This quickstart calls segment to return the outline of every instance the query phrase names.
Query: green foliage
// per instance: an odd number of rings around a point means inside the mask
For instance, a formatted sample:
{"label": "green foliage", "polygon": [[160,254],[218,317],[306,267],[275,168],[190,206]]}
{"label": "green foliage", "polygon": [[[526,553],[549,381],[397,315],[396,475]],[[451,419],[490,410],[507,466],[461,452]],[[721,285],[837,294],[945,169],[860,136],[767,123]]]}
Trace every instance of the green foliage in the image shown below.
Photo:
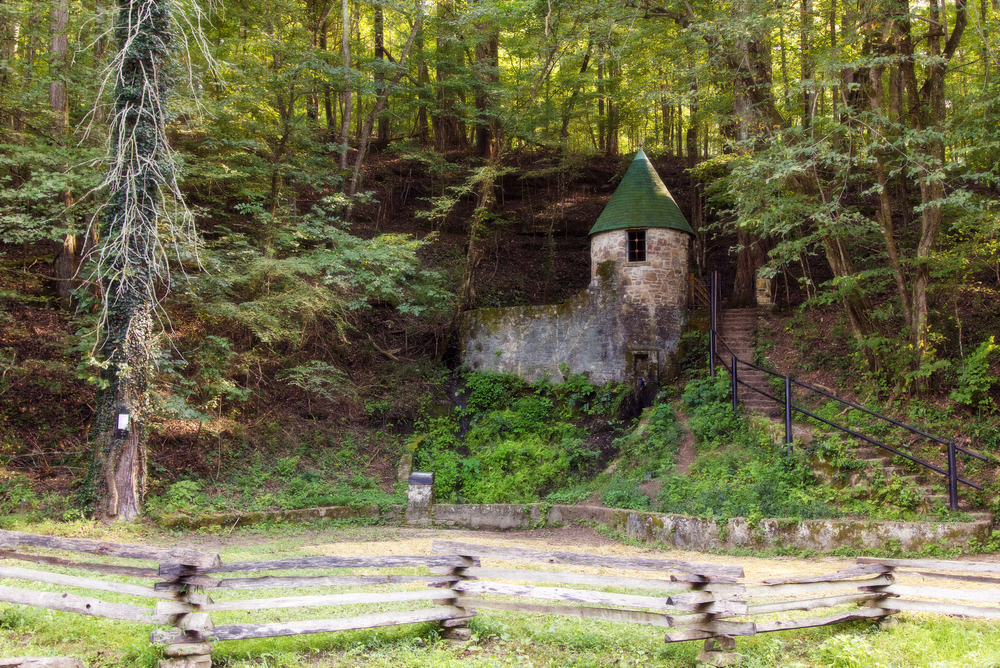
{"label": "green foliage", "polygon": [[688,377],[699,375],[708,365],[710,335],[695,331],[690,331],[682,334],[677,348],[682,354],[678,362],[683,376]]}
{"label": "green foliage", "polygon": [[729,441],[734,436],[746,431],[745,423],[741,417],[733,412],[730,396],[731,391],[729,377],[724,371],[720,371],[715,378],[696,379],[686,385],[682,398],[685,404],[690,409],[689,427],[698,439],[699,447],[710,448]]}
{"label": "green foliage", "polygon": [[658,403],[646,410],[635,430],[615,440],[613,445],[619,452],[618,467],[626,477],[645,474],[659,476],[670,472],[673,468],[678,451],[681,432],[673,410],[668,404]]}
{"label": "green foliage", "polygon": [[728,374],[724,370],[720,370],[714,378],[708,378],[696,379],[686,384],[682,397],[684,404],[691,409],[696,409],[702,406],[726,402],[730,392],[730,382]]}
{"label": "green foliage", "polygon": [[91,197],[67,209],[64,194],[68,192],[82,196],[99,186],[103,176],[96,163],[102,151],[92,144],[78,147],[53,146],[51,141],[26,139],[26,143],[0,143],[0,242],[7,244],[36,243],[40,241],[58,240],[67,234],[80,234],[86,227],[85,217],[93,213],[96,204]]}
{"label": "green foliage", "polygon": [[466,410],[473,415],[477,415],[494,410],[502,410],[508,406],[516,399],[518,394],[527,388],[526,383],[518,376],[514,374],[497,374],[485,372],[471,372],[465,378],[466,391],[468,395],[466,402]]}
{"label": "green foliage", "polygon": [[196,348],[190,351],[182,358],[176,357],[166,350],[160,350],[158,364],[157,403],[161,413],[174,417],[204,421],[208,419],[207,412],[221,412],[224,403],[244,402],[249,398],[250,390],[237,384],[234,378],[241,370],[239,357],[227,338],[208,334],[200,339]]}
{"label": "green foliage", "polygon": [[599,453],[586,445],[586,431],[569,422],[574,407],[589,398],[592,388],[582,377],[570,377],[565,385],[537,384],[531,389],[516,375],[475,372],[466,376],[466,408],[460,413],[472,423],[462,439],[456,415],[437,417],[428,422],[415,455],[415,467],[435,473],[435,496],[439,502],[500,503],[523,503],[537,501],[551,492],[580,480],[597,463]]}
{"label": "green foliage", "polygon": [[615,476],[601,495],[601,502],[610,507],[644,511],[652,509],[652,499],[640,490],[641,479],[633,476]]}
{"label": "green foliage", "polygon": [[305,364],[281,371],[276,377],[309,393],[332,401],[345,395],[353,396],[354,390],[347,375],[343,371],[320,360],[311,360]]}
{"label": "green foliage", "polygon": [[446,308],[448,296],[439,286],[437,273],[419,268],[417,250],[431,243],[430,239],[416,240],[403,235],[383,235],[367,240],[356,237],[339,228],[332,212],[322,211],[293,221],[285,229],[292,233],[277,240],[280,255],[275,255],[273,249],[257,247],[244,233],[228,233],[217,238],[211,245],[204,259],[212,271],[197,277],[187,295],[198,305],[204,318],[221,326],[246,331],[262,343],[273,345],[288,344],[300,348],[311,342],[317,335],[342,337],[349,327],[350,312],[379,303],[412,315]]}
{"label": "green foliage", "polygon": [[982,409],[988,408],[993,404],[989,392],[997,380],[989,367],[992,359],[1000,348],[994,341],[994,337],[990,336],[979,345],[975,351],[966,357],[964,367],[959,377],[956,387],[950,394],[950,399],[967,406]]}
{"label": "green foliage", "polygon": [[766,434],[753,430],[742,416],[733,414],[726,392],[725,378],[690,381],[685,389],[684,399],[689,409],[689,425],[698,440],[697,447],[702,452],[687,476],[670,475],[664,478],[658,497],[659,509],[665,512],[724,518],[737,517],[812,518],[833,516],[834,512],[816,494],[814,477],[805,454],[796,450],[788,455],[784,446],[774,443]]}

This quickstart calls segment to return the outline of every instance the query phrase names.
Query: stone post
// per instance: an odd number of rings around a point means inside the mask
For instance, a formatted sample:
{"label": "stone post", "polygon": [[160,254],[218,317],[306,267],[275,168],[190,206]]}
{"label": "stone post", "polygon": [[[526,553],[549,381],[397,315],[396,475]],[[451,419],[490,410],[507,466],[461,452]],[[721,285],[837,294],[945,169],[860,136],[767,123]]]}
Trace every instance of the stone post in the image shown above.
{"label": "stone post", "polygon": [[405,518],[409,524],[430,524],[432,519],[431,508],[434,502],[433,493],[434,473],[414,472],[408,477],[408,500]]}
{"label": "stone post", "polygon": [[768,309],[772,309],[775,305],[773,300],[772,287],[772,279],[758,276],[756,279],[756,302],[758,307]]}

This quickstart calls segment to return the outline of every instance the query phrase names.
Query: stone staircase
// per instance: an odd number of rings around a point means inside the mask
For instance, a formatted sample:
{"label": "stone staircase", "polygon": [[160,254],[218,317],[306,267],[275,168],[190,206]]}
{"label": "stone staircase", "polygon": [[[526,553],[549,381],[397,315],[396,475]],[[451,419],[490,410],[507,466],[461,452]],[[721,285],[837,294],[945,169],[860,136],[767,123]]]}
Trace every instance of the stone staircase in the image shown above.
{"label": "stone staircase", "polygon": [[[723,309],[719,315],[719,333],[729,349],[717,343],[717,351],[729,368],[732,353],[742,360],[752,363],[753,357],[753,334],[758,321],[757,308]],[[782,417],[783,409],[780,404],[746,387],[741,385],[738,392],[739,401],[748,411],[762,413],[771,417]],[[776,396],[767,375],[760,371],[741,364],[738,368],[738,379],[744,383]]]}
{"label": "stone staircase", "polygon": [[[857,498],[863,498],[866,491],[873,493],[873,480],[881,474],[887,482],[896,479],[903,483],[902,488],[916,492],[920,498],[917,509],[926,512],[941,507],[948,507],[947,478],[918,466],[912,469],[896,463],[892,453],[872,444],[858,443],[852,450],[853,455],[862,461],[864,466],[848,476],[847,484],[856,491]],[[753,361],[753,335],[758,321],[757,308],[723,309],[719,315],[719,334],[728,346],[717,345],[717,351],[729,368],[732,353],[744,361]],[[741,385],[739,389],[739,401],[747,411],[765,415],[769,418],[783,420],[783,405]],[[777,397],[767,374],[740,364],[738,371],[739,379],[743,382]],[[959,507],[966,512],[973,510],[966,501],[962,500]],[[800,429],[797,424],[795,432],[812,432],[808,428]],[[972,515],[992,518],[992,514],[973,513]],[[964,488],[960,485],[960,498]]]}
{"label": "stone staircase", "polygon": [[[873,478],[880,473],[888,481],[897,480],[903,483],[903,487],[917,493],[920,499],[916,509],[923,512],[949,507],[948,478],[935,472],[915,464],[908,466],[898,463],[893,453],[871,444],[863,443],[855,446],[851,451],[865,465],[862,469],[849,477],[852,488],[863,494],[865,490],[870,490]],[[972,514],[976,519],[993,518],[991,513],[978,512],[968,501],[964,494],[972,489],[960,484],[958,489],[959,493],[959,510]]]}

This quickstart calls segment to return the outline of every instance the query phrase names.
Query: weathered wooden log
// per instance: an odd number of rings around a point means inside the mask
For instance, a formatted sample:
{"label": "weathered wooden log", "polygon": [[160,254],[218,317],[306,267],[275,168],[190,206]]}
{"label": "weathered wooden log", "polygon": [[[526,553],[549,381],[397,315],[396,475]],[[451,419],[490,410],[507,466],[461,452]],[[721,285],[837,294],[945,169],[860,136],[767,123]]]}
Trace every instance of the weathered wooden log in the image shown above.
{"label": "weathered wooden log", "polygon": [[86,589],[151,598],[172,599],[172,594],[157,592],[151,587],[118,582],[100,580],[13,567],[0,567],[0,578],[16,579]]}
{"label": "weathered wooden log", "polygon": [[0,667],[5,668],[85,668],[85,665],[80,660],[68,657],[13,657],[0,659]]}
{"label": "weathered wooden log", "polygon": [[407,602],[436,599],[441,597],[441,591],[415,591],[383,592],[287,597],[264,599],[214,601],[197,607],[185,602],[174,601],[157,603],[156,612],[158,616],[177,614],[198,610],[207,612],[278,609],[302,607],[319,607],[368,604],[376,604],[394,602]]}
{"label": "weathered wooden log", "polygon": [[825,582],[746,586],[745,594],[750,597],[765,597],[783,595],[797,595],[815,591],[825,591],[841,589],[850,589],[891,585],[896,581],[891,574],[884,574],[879,576],[862,580],[845,580]]}
{"label": "weathered wooden log", "polygon": [[985,576],[981,576],[965,575],[953,573],[915,572],[911,573],[907,573],[925,578],[942,579],[963,582],[970,582],[988,584],[1000,589],[1000,578]]}
{"label": "weathered wooden log", "polygon": [[[211,637],[219,641],[255,638],[275,637],[380,627],[435,621],[465,616],[464,612],[459,608],[448,606],[418,610],[381,613],[338,619],[315,620],[262,624],[237,624],[216,626],[206,638]],[[190,641],[196,634],[186,633],[176,630],[170,631],[156,631],[151,634],[151,642],[158,644],[172,644]]]}
{"label": "weathered wooden log", "polygon": [[887,573],[892,572],[893,567],[882,564],[865,564],[851,567],[831,573],[827,574],[812,576],[799,576],[788,578],[764,580],[764,583],[769,585],[790,584],[796,583],[801,584],[808,583],[831,582],[860,577],[868,575]]}
{"label": "weathered wooden log", "polygon": [[179,578],[180,581],[160,582],[154,585],[155,591],[180,591],[192,585],[212,590],[242,590],[329,587],[347,587],[375,585],[421,583],[430,584],[448,584],[460,578],[445,575],[431,576],[389,575],[355,576],[266,576],[254,578],[233,578],[221,579],[198,575]]}
{"label": "weathered wooden log", "polygon": [[81,570],[140,578],[153,579],[158,577],[157,570],[153,568],[147,568],[113,565],[88,562],[77,562],[55,557],[23,553],[9,550],[0,550],[0,559],[4,559],[51,565]]}
{"label": "weathered wooden log", "polygon": [[802,618],[764,622],[756,622],[757,634],[783,630],[818,627],[844,623],[850,621],[883,617],[893,613],[892,611],[875,607],[856,610],[823,617]]}
{"label": "weathered wooden log", "polygon": [[930,570],[968,572],[981,572],[1000,573],[1000,563],[991,563],[935,560],[925,559],[891,559],[860,557],[855,560],[860,564],[883,564],[888,566],[917,568]]}
{"label": "weathered wooden log", "polygon": [[186,549],[169,549],[92,540],[38,535],[27,533],[0,530],[0,547],[7,548],[25,546],[89,553],[105,556],[184,564],[199,567],[208,567],[220,564],[221,560],[218,554]]}
{"label": "weathered wooden log", "polygon": [[[712,583],[690,583],[664,579],[624,577],[550,571],[533,571],[501,568],[472,567],[464,569],[464,573],[471,577],[494,578],[500,579],[611,587],[621,587],[670,591],[689,590],[697,586],[702,591],[711,591],[721,595],[738,595],[744,591],[743,585],[719,585]],[[438,569],[431,569],[432,574],[444,574],[448,569]]]}
{"label": "weathered wooden log", "polygon": [[638,570],[665,571],[674,570],[682,572],[706,576],[718,576],[743,577],[743,567],[701,563],[696,563],[670,559],[625,558],[593,555],[570,552],[551,552],[489,546],[447,541],[433,541],[431,550],[438,554],[463,554],[512,560],[519,560],[558,564],[565,564]]}
{"label": "weathered wooden log", "polygon": [[1000,608],[986,608],[974,606],[928,601],[918,601],[899,598],[892,598],[876,602],[880,607],[894,611],[902,610],[907,611],[925,612],[952,616],[975,617],[989,619],[1000,619]]}
{"label": "weathered wooden log", "polygon": [[727,600],[691,605],[671,605],[666,598],[607,593],[603,592],[506,584],[483,581],[457,582],[452,586],[456,591],[482,593],[489,593],[520,597],[567,601],[603,605],[613,605],[665,610],[695,610],[699,612],[715,612],[736,615],[746,614],[747,607],[746,602]]}
{"label": "weathered wooden log", "polygon": [[942,588],[894,584],[881,589],[882,592],[899,596],[915,596],[942,599],[950,601],[962,601],[1000,603],[1000,591]]}
{"label": "weathered wooden log", "polygon": [[672,632],[665,634],[664,643],[681,642],[693,640],[707,639],[715,636],[717,634],[713,631],[705,630],[695,628],[691,628]]}
{"label": "weathered wooden log", "polygon": [[199,656],[212,654],[214,647],[213,643],[209,642],[202,642],[200,643],[182,643],[165,646],[163,650],[164,655],[168,657]]}
{"label": "weathered wooden log", "polygon": [[155,618],[153,609],[125,604],[111,603],[92,598],[78,596],[66,593],[44,592],[17,589],[0,585],[0,601],[60,611],[127,621],[147,623],[159,623]]}
{"label": "weathered wooden log", "polygon": [[861,603],[871,600],[881,600],[885,596],[880,593],[864,593],[829,597],[823,598],[750,605],[748,611],[748,615],[756,615],[799,610],[804,611],[853,603]]}
{"label": "weathered wooden log", "polygon": [[463,607],[476,609],[481,608],[488,609],[582,618],[598,619],[608,621],[654,626],[679,628],[694,627],[713,630],[713,633],[723,633],[731,635],[754,635],[753,622],[739,622],[717,621],[713,619],[713,615],[696,614],[686,615],[669,615],[637,610],[576,606],[549,605],[526,603],[519,601],[500,601],[480,599],[459,599]]}
{"label": "weathered wooden log", "polygon": [[161,563],[158,572],[160,576],[168,577],[173,576],[203,575],[213,573],[252,572],[280,570],[293,570],[343,568],[417,567],[448,566],[463,566],[466,562],[459,556],[324,556],[223,564],[206,567],[199,567],[195,573],[179,564]]}

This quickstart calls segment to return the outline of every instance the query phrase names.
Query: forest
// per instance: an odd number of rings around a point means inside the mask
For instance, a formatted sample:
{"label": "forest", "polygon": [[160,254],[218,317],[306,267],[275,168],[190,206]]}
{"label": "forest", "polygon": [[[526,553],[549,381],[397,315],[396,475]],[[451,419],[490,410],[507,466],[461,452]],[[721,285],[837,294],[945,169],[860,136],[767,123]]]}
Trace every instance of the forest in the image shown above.
{"label": "forest", "polygon": [[[442,431],[441,414],[456,405],[455,332],[463,312],[475,307],[555,303],[587,286],[587,233],[638,148],[650,155],[694,230],[692,271],[724,273],[728,305],[752,305],[756,276],[771,278],[786,334],[814,316],[830,322],[801,346],[803,364],[827,367],[848,393],[905,415],[955,421],[968,434],[995,433],[1000,229],[996,164],[1000,149],[1000,8],[996,0],[801,0],[794,2],[487,0],[198,2],[194,0],[0,0],[0,456],[4,510],[50,505],[65,516],[138,517],[148,496],[190,501],[229,471],[273,461],[307,490],[330,470],[365,460],[348,481],[352,500],[390,488],[401,446]],[[613,403],[611,392],[581,385],[556,395]],[[456,454],[454,476],[486,462]]]}

